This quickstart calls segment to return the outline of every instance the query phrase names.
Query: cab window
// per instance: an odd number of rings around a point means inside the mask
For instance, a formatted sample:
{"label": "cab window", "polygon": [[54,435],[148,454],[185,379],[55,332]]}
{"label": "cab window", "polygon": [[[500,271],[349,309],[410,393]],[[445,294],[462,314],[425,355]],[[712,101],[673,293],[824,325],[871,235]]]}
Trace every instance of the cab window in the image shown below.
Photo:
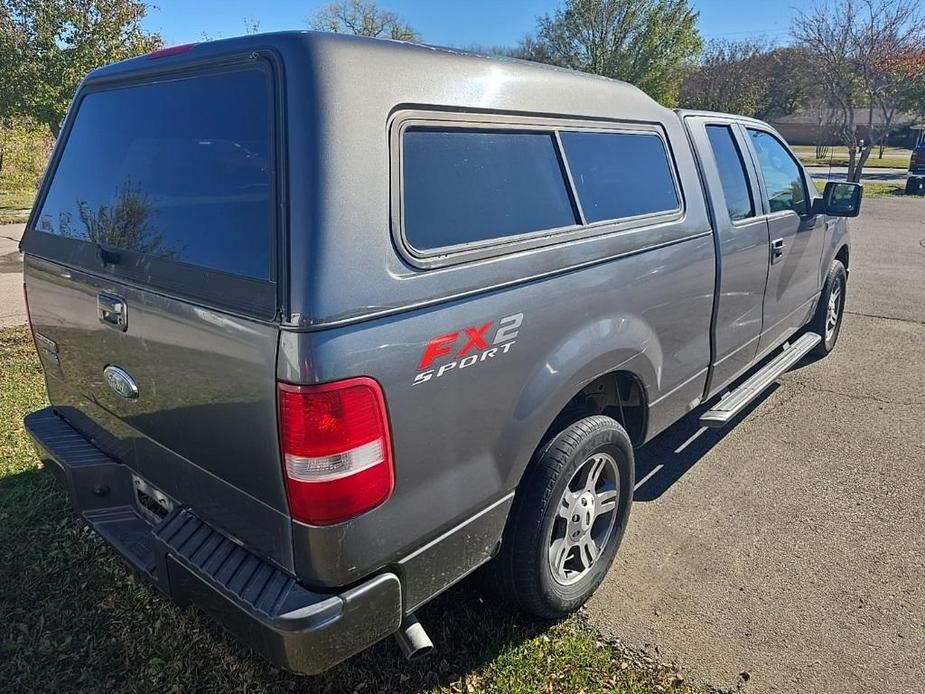
{"label": "cab window", "polygon": [[706,129],[714,155],[730,220],[739,221],[754,216],[754,208],[744,163],[730,127],[722,125],[707,125]]}
{"label": "cab window", "polygon": [[756,152],[765,183],[771,213],[786,211],[792,211],[800,215],[807,214],[807,195],[801,168],[789,151],[779,140],[769,133],[759,130],[747,129]]}

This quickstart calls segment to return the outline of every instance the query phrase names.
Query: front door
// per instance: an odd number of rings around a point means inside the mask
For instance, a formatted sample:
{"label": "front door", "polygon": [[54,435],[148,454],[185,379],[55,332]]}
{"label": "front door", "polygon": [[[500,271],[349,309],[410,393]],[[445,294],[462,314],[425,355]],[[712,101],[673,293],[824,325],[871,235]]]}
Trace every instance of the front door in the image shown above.
{"label": "front door", "polygon": [[812,214],[812,202],[817,193],[809,188],[809,180],[800,163],[778,136],[769,130],[748,126],[746,130],[761,181],[769,235],[769,269],[763,309],[763,324],[759,346],[759,354],[772,349],[805,324],[809,318],[821,286],[821,266],[825,232],[825,215]]}

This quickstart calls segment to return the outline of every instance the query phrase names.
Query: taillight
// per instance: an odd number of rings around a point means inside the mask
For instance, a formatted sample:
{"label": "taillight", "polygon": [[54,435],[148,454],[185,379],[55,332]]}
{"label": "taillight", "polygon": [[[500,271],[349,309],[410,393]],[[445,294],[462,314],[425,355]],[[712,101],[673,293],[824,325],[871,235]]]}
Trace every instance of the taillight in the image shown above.
{"label": "taillight", "polygon": [[278,384],[280,440],[291,515],[297,520],[316,525],[326,525],[341,522],[378,506],[391,495],[394,485],[394,474],[387,412],[381,388],[373,379],[362,377],[322,385],[299,386],[282,383]]}
{"label": "taillight", "polygon": [[910,163],[910,170],[916,168],[918,163],[918,153],[915,149],[911,154]]}
{"label": "taillight", "polygon": [[191,50],[198,44],[194,42],[195,43],[190,43],[177,45],[155,50],[146,54],[146,58],[150,60],[164,58],[185,53]]}

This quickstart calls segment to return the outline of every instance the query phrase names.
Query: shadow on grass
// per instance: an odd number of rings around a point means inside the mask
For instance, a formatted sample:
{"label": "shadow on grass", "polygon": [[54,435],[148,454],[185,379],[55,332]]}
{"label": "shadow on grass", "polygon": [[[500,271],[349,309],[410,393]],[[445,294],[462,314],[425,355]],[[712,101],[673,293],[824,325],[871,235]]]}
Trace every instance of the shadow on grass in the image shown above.
{"label": "shadow on grass", "polygon": [[199,611],[180,609],[148,585],[134,579],[100,538],[73,520],[66,497],[48,471],[35,470],[0,478],[0,666],[0,690],[7,691],[178,691],[415,692],[449,687],[478,668],[551,627],[549,623],[537,622],[514,612],[481,588],[481,581],[469,578],[440,596],[417,613],[435,644],[435,655],[418,663],[406,663],[391,637],[318,677],[301,677],[278,670],[247,649]]}

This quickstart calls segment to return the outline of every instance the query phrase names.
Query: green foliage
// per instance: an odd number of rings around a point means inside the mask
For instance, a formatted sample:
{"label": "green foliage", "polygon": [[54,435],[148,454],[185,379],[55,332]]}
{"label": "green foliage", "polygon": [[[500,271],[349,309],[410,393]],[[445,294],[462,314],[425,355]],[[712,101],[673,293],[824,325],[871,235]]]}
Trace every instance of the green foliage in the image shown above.
{"label": "green foliage", "polygon": [[767,48],[761,41],[744,40],[740,41],[712,41],[707,47],[697,68],[687,75],[681,87],[680,102],[682,107],[732,113],[764,119],[791,114],[806,106],[810,102],[815,90],[813,79],[815,68],[811,57],[804,49],[792,47]]}
{"label": "green foliage", "polygon": [[24,116],[0,118],[0,191],[33,191],[37,186],[54,142],[48,127]]}
{"label": "green foliage", "polygon": [[28,218],[28,213],[33,204],[35,195],[34,191],[6,191],[0,190],[0,225],[7,224],[25,223]]}
{"label": "green foliage", "polygon": [[311,20],[311,27],[316,30],[378,38],[387,38],[406,41],[420,41],[420,36],[416,30],[402,20],[397,13],[380,9],[370,0],[338,0],[317,10]]}
{"label": "green foliage", "polygon": [[702,49],[702,41],[697,27],[698,13],[691,8],[687,0],[567,0],[563,8],[539,19],[536,36],[525,39],[521,47],[523,55],[531,59],[630,82],[667,106],[676,106],[682,78],[693,66]]}
{"label": "green foliage", "polygon": [[149,8],[142,0],[0,0],[0,74],[4,74],[4,88],[0,95],[0,116],[27,115],[55,130],[63,118],[71,98],[81,79],[94,68],[150,51],[162,45],[161,36],[147,32],[139,25]]}

